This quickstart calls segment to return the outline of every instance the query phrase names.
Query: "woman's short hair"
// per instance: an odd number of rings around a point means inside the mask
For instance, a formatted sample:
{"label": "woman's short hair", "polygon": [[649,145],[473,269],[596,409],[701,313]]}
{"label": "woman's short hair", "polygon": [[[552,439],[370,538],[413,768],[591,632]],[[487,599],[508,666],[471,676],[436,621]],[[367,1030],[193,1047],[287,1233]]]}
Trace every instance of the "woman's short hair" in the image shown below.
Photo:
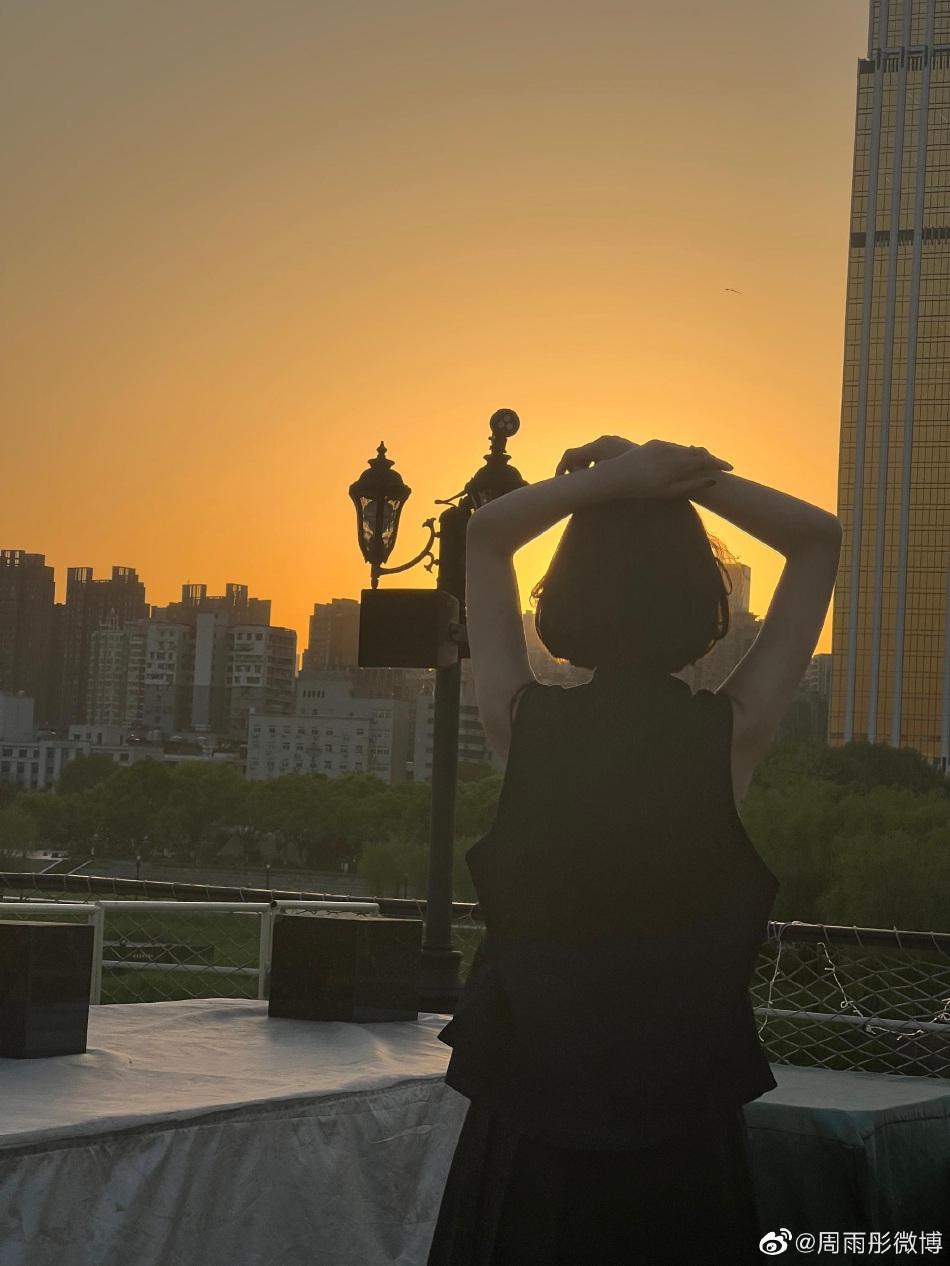
{"label": "woman's short hair", "polygon": [[536,602],[535,627],[542,643],[554,657],[588,669],[637,665],[673,674],[704,656],[728,632],[731,578],[726,566],[734,561],[719,541],[709,536],[694,506],[686,499],[627,499],[586,506],[573,514],[544,576],[531,593]]}

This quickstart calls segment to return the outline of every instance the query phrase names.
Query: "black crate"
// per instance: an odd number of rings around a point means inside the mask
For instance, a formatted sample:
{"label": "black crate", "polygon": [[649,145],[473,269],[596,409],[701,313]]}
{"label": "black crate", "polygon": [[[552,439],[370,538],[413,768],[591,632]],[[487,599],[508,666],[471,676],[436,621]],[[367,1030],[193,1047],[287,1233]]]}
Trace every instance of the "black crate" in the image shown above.
{"label": "black crate", "polygon": [[85,1053],[93,954],[94,927],[82,924],[9,920],[0,922],[0,1057],[33,1058]]}
{"label": "black crate", "polygon": [[287,914],[275,917],[268,1011],[269,1016],[310,1020],[367,1022],[417,1020],[422,926],[419,921],[350,914],[319,916]]}

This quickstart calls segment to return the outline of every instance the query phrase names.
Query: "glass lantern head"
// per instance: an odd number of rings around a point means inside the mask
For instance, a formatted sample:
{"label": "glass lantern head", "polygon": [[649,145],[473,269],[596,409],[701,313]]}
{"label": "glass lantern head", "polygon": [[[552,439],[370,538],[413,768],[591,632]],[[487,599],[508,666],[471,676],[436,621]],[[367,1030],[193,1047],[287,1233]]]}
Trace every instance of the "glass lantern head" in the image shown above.
{"label": "glass lantern head", "polygon": [[401,511],[412,491],[393,468],[394,463],[386,457],[386,446],[381,442],[375,458],[371,459],[359,479],[350,486],[349,493],[356,509],[359,547],[366,562],[375,569],[382,567],[390,556],[395,545]]}

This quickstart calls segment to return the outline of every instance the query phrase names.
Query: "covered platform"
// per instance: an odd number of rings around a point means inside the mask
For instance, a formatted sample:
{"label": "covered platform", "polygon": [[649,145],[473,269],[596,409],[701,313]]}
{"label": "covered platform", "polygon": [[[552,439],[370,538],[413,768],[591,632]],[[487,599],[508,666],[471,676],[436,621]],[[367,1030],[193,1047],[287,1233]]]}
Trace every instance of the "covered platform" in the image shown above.
{"label": "covered platform", "polygon": [[[221,999],[92,1007],[87,1054],[36,1061],[0,1060],[0,1266],[253,1266],[278,1261],[284,1266],[424,1266],[448,1166],[467,1104],[442,1081],[450,1051],[436,1039],[446,1017],[427,1015],[415,1023],[323,1024],[267,1019],[265,1002]],[[765,1229],[944,1231],[950,1199],[950,1082],[776,1066],[779,1089],[746,1109]]]}

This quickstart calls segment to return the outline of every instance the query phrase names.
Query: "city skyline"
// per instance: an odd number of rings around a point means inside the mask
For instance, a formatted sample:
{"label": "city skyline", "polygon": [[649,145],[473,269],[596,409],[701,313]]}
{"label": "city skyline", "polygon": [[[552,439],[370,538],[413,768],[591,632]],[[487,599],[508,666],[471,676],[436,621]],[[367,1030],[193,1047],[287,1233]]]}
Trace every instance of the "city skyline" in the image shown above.
{"label": "city skyline", "polygon": [[[51,3],[17,8],[5,30],[8,102],[17,122],[3,215],[17,250],[7,277],[3,350],[9,429],[3,457],[16,472],[0,507],[0,539],[46,554],[62,584],[67,566],[134,565],[159,606],[175,599],[183,579],[241,580],[273,597],[275,619],[305,636],[312,603],[357,594],[366,583],[346,492],[382,438],[412,491],[400,532],[398,562],[416,553],[435,499],[453,495],[480,466],[491,412],[514,407],[524,423],[511,448],[515,466],[532,482],[551,474],[563,449],[604,431],[708,445],[746,474],[834,509],[850,159],[853,136],[853,64],[866,32],[866,0],[751,7],[748,0],[659,6],[596,0],[580,14],[561,4],[433,12],[430,4],[336,6],[167,3],[159,9]],[[731,528],[711,525],[756,573],[756,607],[764,611],[781,560]],[[542,574],[554,541],[546,536],[518,557],[523,594]]]}

